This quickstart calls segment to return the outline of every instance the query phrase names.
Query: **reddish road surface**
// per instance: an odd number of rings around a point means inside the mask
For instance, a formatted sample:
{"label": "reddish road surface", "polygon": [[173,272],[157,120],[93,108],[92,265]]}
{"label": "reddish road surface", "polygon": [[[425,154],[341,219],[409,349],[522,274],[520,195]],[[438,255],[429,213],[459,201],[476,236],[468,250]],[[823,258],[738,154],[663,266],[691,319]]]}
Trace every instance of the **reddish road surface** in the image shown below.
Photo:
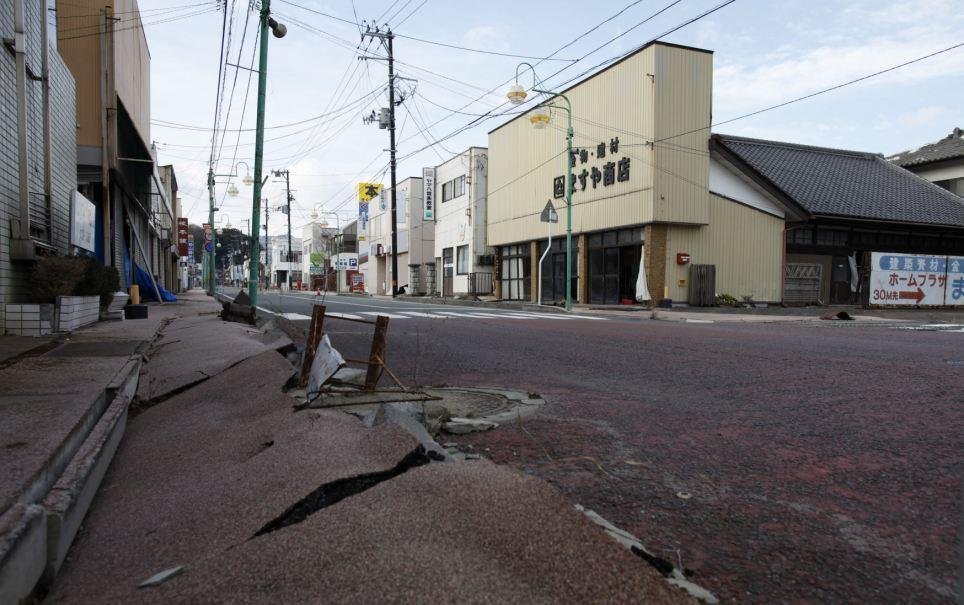
{"label": "reddish road surface", "polygon": [[[550,402],[542,412],[520,424],[457,439],[494,460],[546,479],[568,496],[640,537],[651,550],[693,571],[693,579],[730,602],[954,602],[958,564],[964,442],[964,333],[903,330],[846,323],[792,324],[685,324],[656,321],[512,319],[456,317],[395,319],[390,325],[389,364],[405,381],[431,384],[508,386],[538,392]],[[329,324],[333,342],[349,357],[364,357],[368,339],[355,323]],[[359,311],[330,301],[329,310]]]}

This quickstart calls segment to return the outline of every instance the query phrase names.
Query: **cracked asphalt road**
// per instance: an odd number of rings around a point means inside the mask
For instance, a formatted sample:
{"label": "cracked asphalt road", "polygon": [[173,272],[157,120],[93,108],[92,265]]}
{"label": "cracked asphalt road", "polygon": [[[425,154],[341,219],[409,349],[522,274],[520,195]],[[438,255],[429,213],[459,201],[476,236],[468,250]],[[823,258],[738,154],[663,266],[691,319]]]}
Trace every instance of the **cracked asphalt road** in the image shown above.
{"label": "cracked asphalt road", "polygon": [[[536,417],[483,434],[451,438],[493,459],[549,481],[563,493],[640,537],[652,551],[693,571],[695,580],[730,602],[817,601],[954,602],[958,566],[964,442],[964,334],[825,322],[815,324],[685,324],[646,320],[566,321],[451,318],[392,320],[389,329],[389,365],[404,381],[429,385],[503,386],[539,392],[549,403]],[[363,325],[331,322],[328,326],[334,344],[349,358],[367,354],[368,335]],[[407,303],[341,297],[327,299],[329,311],[354,313],[362,303],[389,312]],[[310,302],[266,296],[263,303],[290,313],[310,313]]]}

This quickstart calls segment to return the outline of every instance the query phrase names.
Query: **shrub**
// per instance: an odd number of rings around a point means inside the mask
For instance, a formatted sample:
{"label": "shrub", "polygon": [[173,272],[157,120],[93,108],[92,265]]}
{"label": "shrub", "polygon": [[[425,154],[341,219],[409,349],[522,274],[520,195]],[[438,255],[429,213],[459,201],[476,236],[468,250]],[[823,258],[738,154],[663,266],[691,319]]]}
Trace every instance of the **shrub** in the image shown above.
{"label": "shrub", "polygon": [[101,307],[109,306],[114,294],[119,288],[119,274],[115,267],[106,267],[91,259],[87,259],[87,267],[83,278],[77,285],[74,291],[74,295],[83,296],[99,296]]}
{"label": "shrub", "polygon": [[725,294],[717,294],[716,299],[716,304],[719,306],[730,306],[735,307],[740,305],[740,302],[733,296],[729,294],[723,293]]}
{"label": "shrub", "polygon": [[84,278],[87,271],[87,259],[79,257],[63,257],[51,256],[37,259],[34,266],[31,282],[31,298],[38,303],[45,304],[56,303],[56,296],[64,296],[73,295],[78,285]]}
{"label": "shrub", "polygon": [[47,304],[56,302],[57,296],[99,296],[101,305],[106,306],[110,304],[114,294],[119,288],[119,272],[113,267],[105,267],[93,259],[75,256],[57,257],[41,257],[34,265],[31,287],[32,298],[37,302]]}

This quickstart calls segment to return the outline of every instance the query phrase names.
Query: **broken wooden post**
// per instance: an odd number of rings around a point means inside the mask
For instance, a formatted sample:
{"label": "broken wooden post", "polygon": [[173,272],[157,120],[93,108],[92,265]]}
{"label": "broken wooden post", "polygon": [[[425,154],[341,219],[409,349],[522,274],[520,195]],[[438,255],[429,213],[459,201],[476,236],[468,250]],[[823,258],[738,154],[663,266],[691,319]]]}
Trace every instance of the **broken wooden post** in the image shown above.
{"label": "broken wooden post", "polygon": [[381,376],[385,354],[387,329],[390,317],[379,315],[376,319],[366,377],[364,389],[369,391],[374,390]]}
{"label": "broken wooden post", "polygon": [[321,339],[326,309],[325,305],[314,305],[304,354],[303,363],[299,380],[299,386],[303,387],[307,386],[311,367],[316,353],[317,347]]}

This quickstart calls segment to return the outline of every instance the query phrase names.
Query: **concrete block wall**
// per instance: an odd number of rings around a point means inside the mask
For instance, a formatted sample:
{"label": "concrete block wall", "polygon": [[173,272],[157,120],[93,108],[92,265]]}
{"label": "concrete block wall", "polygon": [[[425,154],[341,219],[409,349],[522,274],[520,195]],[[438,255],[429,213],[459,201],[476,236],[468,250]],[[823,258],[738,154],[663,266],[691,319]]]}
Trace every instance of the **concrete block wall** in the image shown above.
{"label": "concrete block wall", "polygon": [[52,334],[55,328],[55,317],[54,305],[46,304],[9,304],[5,305],[5,329],[7,334],[37,337]]}
{"label": "concrete block wall", "polygon": [[60,296],[57,300],[57,332],[70,332],[99,320],[100,300],[98,296]]}
{"label": "concrete block wall", "polygon": [[[18,138],[16,112],[16,80],[15,57],[11,52],[0,52],[0,107],[5,108],[0,113],[0,334],[5,329],[5,303],[29,303],[29,283],[32,264],[10,260],[10,242],[14,220],[19,220]],[[56,49],[52,48],[49,54],[50,84],[51,169],[52,177],[50,244],[61,254],[67,254],[68,248],[71,192],[76,188],[76,95],[75,81]],[[32,202],[42,204],[44,187],[42,82],[27,79],[28,161],[29,187]],[[27,1],[25,6],[27,65],[31,73],[38,75],[42,72],[41,38],[42,10],[40,3]],[[14,38],[13,5],[8,2],[0,12],[0,38]]]}

